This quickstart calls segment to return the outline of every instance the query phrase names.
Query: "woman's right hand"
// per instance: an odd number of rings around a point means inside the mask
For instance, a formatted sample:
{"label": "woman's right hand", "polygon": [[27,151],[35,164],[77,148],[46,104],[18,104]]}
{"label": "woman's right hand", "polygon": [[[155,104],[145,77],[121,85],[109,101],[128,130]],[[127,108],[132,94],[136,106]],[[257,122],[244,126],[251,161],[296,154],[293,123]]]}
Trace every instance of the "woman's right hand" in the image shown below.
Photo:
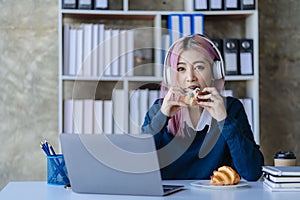
{"label": "woman's right hand", "polygon": [[169,117],[170,117],[174,116],[177,111],[182,107],[186,107],[187,105],[181,102],[177,101],[174,100],[174,96],[182,96],[186,95],[183,89],[178,87],[170,87],[169,91],[168,92],[164,98],[163,103],[161,107],[161,112],[165,115]]}

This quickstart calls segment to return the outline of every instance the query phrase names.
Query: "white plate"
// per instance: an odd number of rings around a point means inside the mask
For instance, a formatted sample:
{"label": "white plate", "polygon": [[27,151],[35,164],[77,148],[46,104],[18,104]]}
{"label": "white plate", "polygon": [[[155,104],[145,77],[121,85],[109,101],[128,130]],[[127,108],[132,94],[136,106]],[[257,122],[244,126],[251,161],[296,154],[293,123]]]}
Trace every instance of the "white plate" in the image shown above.
{"label": "white plate", "polygon": [[237,184],[236,185],[220,186],[210,185],[210,180],[201,180],[199,181],[198,181],[190,183],[192,186],[204,188],[211,189],[223,190],[236,189],[241,187],[245,187],[249,185],[247,183],[246,181],[241,181]]}

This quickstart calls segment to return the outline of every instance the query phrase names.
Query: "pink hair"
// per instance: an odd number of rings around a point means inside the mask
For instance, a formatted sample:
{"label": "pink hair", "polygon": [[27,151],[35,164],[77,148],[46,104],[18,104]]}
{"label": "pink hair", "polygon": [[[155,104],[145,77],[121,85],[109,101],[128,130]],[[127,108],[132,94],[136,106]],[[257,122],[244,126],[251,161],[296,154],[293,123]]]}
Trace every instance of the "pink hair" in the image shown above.
{"label": "pink hair", "polygon": [[[218,54],[211,44],[207,41],[208,39],[207,37],[205,40],[204,36],[196,34],[184,37],[176,41],[171,47],[166,56],[167,56],[164,65],[165,69],[170,66],[172,72],[171,73],[171,83],[162,82],[161,92],[161,96],[164,97],[168,90],[170,85],[172,86],[176,85],[176,80],[177,66],[179,58],[182,52],[191,49],[195,50],[201,53],[205,56],[212,62],[216,60],[221,60]],[[183,129],[184,125],[185,117],[188,112],[187,108],[181,108],[169,121],[167,128],[168,128],[168,131],[175,135],[184,137],[186,134]],[[224,88],[224,78],[213,81],[216,88],[220,91]]]}

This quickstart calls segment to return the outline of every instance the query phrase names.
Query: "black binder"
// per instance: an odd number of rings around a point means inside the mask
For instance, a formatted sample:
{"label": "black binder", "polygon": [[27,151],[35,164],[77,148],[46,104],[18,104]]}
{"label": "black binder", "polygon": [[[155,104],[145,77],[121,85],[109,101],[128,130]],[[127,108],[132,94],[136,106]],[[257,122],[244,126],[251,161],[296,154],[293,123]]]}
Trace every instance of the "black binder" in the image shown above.
{"label": "black binder", "polygon": [[194,10],[199,11],[204,10],[208,10],[209,8],[209,0],[194,0]]}
{"label": "black binder", "polygon": [[223,50],[225,66],[225,74],[228,75],[235,75],[239,74],[238,67],[238,60],[239,54],[238,41],[237,39],[223,39]]}
{"label": "black binder", "polygon": [[224,0],[224,6],[225,10],[239,10],[240,8],[240,0]]}
{"label": "black binder", "polygon": [[92,0],[78,0],[78,9],[88,9],[88,10],[92,9]]}
{"label": "black binder", "polygon": [[76,9],[76,0],[62,0],[62,8],[65,9]]}
{"label": "black binder", "polygon": [[251,39],[241,39],[239,42],[239,50],[240,54],[239,58],[240,62],[239,61],[240,70],[240,74],[243,75],[253,75],[253,40]]}
{"label": "black binder", "polygon": [[244,10],[254,10],[255,8],[255,1],[257,0],[240,0],[241,2],[240,1],[241,7],[241,9]]}
{"label": "black binder", "polygon": [[94,9],[101,10],[109,9],[108,8],[109,4],[108,6],[108,0],[94,0]]}
{"label": "black binder", "polygon": [[222,0],[209,0],[209,10],[224,10],[224,1]]}
{"label": "black binder", "polygon": [[224,57],[223,50],[223,39],[213,39],[215,38],[211,39],[211,40],[218,49],[219,50],[222,57],[223,58]]}

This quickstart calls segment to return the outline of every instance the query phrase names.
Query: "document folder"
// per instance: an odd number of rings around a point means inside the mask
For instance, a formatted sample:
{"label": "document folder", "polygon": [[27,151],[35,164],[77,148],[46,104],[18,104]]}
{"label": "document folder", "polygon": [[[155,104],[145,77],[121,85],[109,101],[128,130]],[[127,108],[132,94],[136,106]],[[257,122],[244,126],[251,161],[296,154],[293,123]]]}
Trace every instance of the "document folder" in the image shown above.
{"label": "document folder", "polygon": [[234,75],[238,74],[238,40],[236,39],[224,39],[223,42],[223,48],[225,67],[225,74],[228,75]]}
{"label": "document folder", "polygon": [[224,9],[223,0],[209,0],[209,9],[212,10],[222,10]]}
{"label": "document folder", "polygon": [[62,8],[65,9],[76,9],[76,0],[62,0]]}
{"label": "document folder", "polygon": [[194,0],[194,10],[198,11],[203,10],[208,10],[209,8],[209,0]]}
{"label": "document folder", "polygon": [[224,4],[225,10],[236,10],[240,9],[240,0],[224,0],[225,2]]}
{"label": "document folder", "polygon": [[242,39],[239,41],[240,57],[239,55],[240,65],[240,73],[243,75],[253,75],[253,40],[251,39]]}
{"label": "document folder", "polygon": [[244,10],[254,10],[255,8],[255,0],[241,0],[241,9]]}
{"label": "document folder", "polygon": [[78,8],[81,9],[92,9],[92,0],[78,0]]}

